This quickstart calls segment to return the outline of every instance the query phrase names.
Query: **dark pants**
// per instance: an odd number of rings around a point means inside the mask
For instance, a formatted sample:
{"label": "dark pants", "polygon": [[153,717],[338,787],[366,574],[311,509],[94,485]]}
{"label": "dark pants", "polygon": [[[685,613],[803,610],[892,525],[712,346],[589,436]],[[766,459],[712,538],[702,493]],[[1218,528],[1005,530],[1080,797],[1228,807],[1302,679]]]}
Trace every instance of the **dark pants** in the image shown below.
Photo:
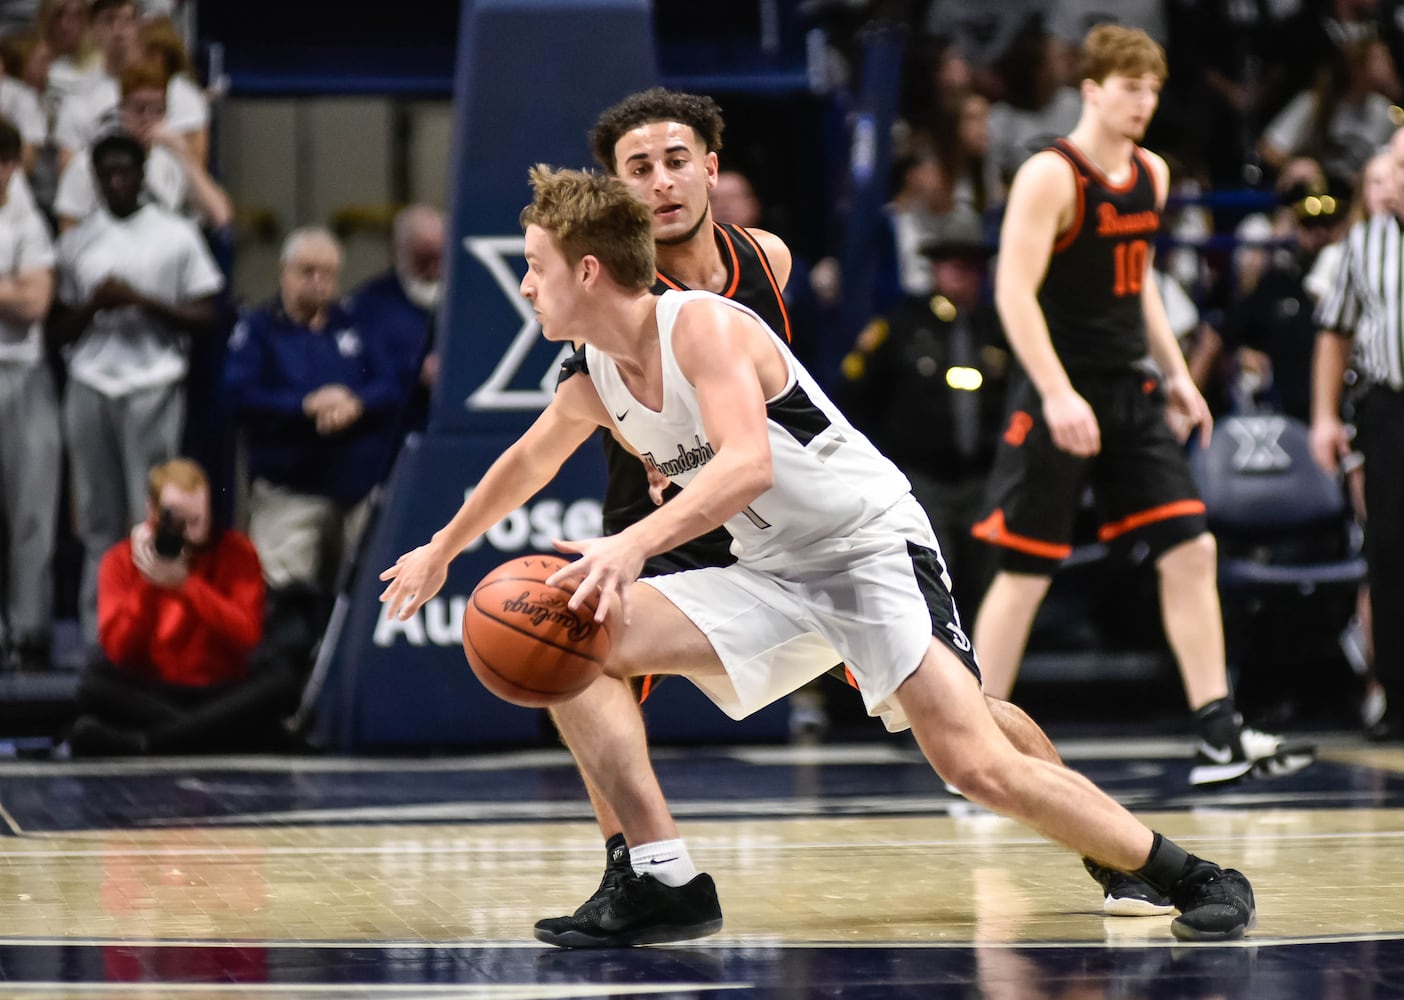
{"label": "dark pants", "polygon": [[1404,395],[1380,386],[1368,391],[1357,414],[1358,445],[1365,458],[1366,552],[1371,593],[1376,672],[1386,691],[1391,713],[1397,721],[1404,712]]}
{"label": "dark pants", "polygon": [[153,753],[248,752],[286,750],[288,741],[280,721],[295,708],[300,684],[295,675],[279,666],[269,666],[242,682],[204,686],[179,685],[138,678],[106,662],[90,667],[82,676],[76,697],[80,714],[93,716],[112,727],[145,735],[148,750]]}
{"label": "dark pants", "polygon": [[924,508],[931,522],[953,583],[952,594],[966,626],[973,625],[974,615],[993,575],[996,554],[994,548],[972,536],[971,529],[979,518],[985,502],[986,477],[981,475],[954,482],[941,482],[912,469],[903,469],[912,484],[913,495]]}

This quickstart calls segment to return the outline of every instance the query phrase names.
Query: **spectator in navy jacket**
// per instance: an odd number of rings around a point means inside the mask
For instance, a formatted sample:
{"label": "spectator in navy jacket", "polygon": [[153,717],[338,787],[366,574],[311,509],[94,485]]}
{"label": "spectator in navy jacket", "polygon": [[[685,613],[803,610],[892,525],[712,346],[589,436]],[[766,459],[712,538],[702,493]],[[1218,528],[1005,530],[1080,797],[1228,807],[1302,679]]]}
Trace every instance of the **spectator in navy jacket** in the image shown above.
{"label": "spectator in navy jacket", "polygon": [[437,375],[438,361],[431,338],[433,316],[441,297],[441,271],[446,229],[442,213],[429,205],[417,204],[404,207],[395,217],[393,225],[393,267],[364,281],[349,297],[349,308],[361,335],[384,351],[397,371],[407,405],[404,420],[404,430],[422,429],[427,419],[429,395]]}
{"label": "spectator in navy jacket", "polygon": [[368,495],[383,476],[398,442],[403,397],[396,369],[384,352],[363,336],[337,298],[343,251],[326,229],[310,227],[294,230],[283,243],[279,296],[242,317],[232,334],[225,369],[225,387],[246,448],[249,480],[249,533],[259,555],[270,590],[270,611],[276,618],[280,596],[333,595],[343,560],[353,551],[368,512]]}

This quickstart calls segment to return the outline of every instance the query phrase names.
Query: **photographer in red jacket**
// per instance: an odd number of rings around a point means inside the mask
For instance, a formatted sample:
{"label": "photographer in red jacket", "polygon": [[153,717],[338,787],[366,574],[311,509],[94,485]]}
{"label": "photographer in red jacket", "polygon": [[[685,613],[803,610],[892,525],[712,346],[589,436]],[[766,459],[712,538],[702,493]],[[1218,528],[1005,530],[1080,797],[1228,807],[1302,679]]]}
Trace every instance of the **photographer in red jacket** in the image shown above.
{"label": "photographer in red jacket", "polygon": [[288,740],[280,721],[298,697],[295,677],[275,664],[256,667],[254,653],[262,636],[265,594],[262,570],[252,543],[240,532],[212,528],[208,478],[198,464],[177,458],[154,468],[149,477],[147,518],[104,554],[99,568],[98,599],[99,639],[107,660],[85,671],[78,689],[79,714],[68,740],[74,756],[281,749]]}

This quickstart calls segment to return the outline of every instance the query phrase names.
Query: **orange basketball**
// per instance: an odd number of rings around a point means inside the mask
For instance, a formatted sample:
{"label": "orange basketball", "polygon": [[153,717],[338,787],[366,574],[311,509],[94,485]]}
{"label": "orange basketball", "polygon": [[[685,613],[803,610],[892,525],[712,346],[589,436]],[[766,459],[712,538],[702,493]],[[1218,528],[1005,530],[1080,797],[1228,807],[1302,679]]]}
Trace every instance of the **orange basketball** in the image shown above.
{"label": "orange basketball", "polygon": [[462,622],[464,650],[470,667],[486,688],[504,700],[525,707],[542,707],[564,701],[581,692],[599,676],[610,647],[609,630],[594,621],[594,601],[574,611],[567,606],[573,591],[544,584],[545,579],[569,561],[556,556],[536,555],[512,559],[488,573],[472,592]]}

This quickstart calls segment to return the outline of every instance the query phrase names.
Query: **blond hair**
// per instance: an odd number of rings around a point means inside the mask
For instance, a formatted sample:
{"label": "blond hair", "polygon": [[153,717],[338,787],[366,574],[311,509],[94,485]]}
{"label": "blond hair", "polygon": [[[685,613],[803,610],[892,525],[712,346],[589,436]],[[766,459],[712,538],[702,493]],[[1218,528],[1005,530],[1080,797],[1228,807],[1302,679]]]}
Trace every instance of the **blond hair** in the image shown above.
{"label": "blond hair", "polygon": [[1168,65],[1164,49],[1143,30],[1109,23],[1093,27],[1085,37],[1081,50],[1080,77],[1101,84],[1111,75],[1137,77],[1150,72],[1164,82],[1168,75]]}
{"label": "blond hair", "polygon": [[626,288],[639,290],[651,288],[657,278],[651,213],[622,180],[599,172],[552,168],[540,163],[528,172],[535,198],[520,214],[521,227],[536,225],[549,232],[572,267],[588,254],[596,257],[617,283]]}
{"label": "blond hair", "polygon": [[192,493],[209,487],[208,477],[200,465],[192,460],[184,458],[176,458],[155,466],[148,475],[148,495],[153,505],[159,505],[161,493],[167,485],[174,485],[183,492]]}

